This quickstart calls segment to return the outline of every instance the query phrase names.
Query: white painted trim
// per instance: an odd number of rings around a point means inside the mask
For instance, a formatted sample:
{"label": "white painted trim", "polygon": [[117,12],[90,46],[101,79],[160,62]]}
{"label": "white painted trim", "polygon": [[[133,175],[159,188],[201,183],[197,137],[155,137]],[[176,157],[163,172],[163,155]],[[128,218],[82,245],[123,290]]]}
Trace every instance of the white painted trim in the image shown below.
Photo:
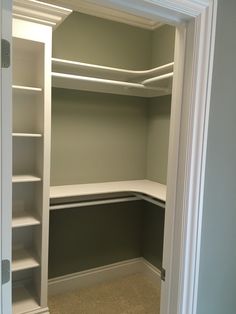
{"label": "white painted trim", "polygon": [[80,13],[88,14],[94,16],[105,19],[126,24],[133,26],[138,27],[149,30],[154,30],[164,25],[163,23],[150,19],[120,10],[114,9],[112,8],[97,2],[92,3],[87,1],[81,0],[72,0],[68,1],[64,0],[50,0],[50,4],[51,3],[64,6]]}
{"label": "white painted trim", "polygon": [[[5,259],[11,261],[11,247],[12,243],[11,234],[11,229],[12,203],[11,198],[12,190],[11,186],[12,168],[12,138],[11,134],[12,130],[11,124],[12,114],[12,91],[11,89],[12,81],[11,64],[9,68],[1,68],[1,79],[0,77],[1,90],[0,127],[1,125],[0,140],[0,151],[1,155],[0,160],[0,172],[1,176],[0,180],[1,194],[1,217],[0,242],[1,258],[0,262]],[[1,39],[5,39],[11,44],[11,28],[12,24],[11,19],[12,18],[11,11],[11,0],[1,0],[1,7],[0,17],[1,22],[0,26],[1,32]],[[11,292],[12,288],[11,277],[11,273],[9,282],[2,285],[2,281],[0,281],[1,289],[1,302],[0,307],[3,314],[11,313]]]}
{"label": "white painted trim", "polygon": [[54,29],[58,27],[72,11],[72,10],[65,8],[53,5],[36,0],[13,0],[13,17],[37,23],[48,25],[53,27]]}
{"label": "white painted trim", "polygon": [[49,285],[48,287],[49,295],[54,295],[71,291],[77,289],[88,287],[97,284],[120,278],[137,273],[144,273],[155,283],[160,282],[160,271],[155,267],[142,258],[137,258],[128,260],[112,264],[83,271],[55,278],[49,280]]}

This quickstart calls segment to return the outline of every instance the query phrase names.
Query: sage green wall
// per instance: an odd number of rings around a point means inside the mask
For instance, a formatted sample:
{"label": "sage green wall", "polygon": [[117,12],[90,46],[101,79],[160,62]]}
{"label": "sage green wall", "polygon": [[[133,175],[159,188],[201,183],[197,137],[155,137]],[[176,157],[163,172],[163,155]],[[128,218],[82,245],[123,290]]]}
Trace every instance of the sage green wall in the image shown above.
{"label": "sage green wall", "polygon": [[159,183],[166,184],[167,170],[168,153],[169,135],[170,119],[171,105],[171,96],[165,96],[152,99],[149,107],[148,122],[147,150],[147,179],[159,182]]}
{"label": "sage green wall", "polygon": [[151,56],[152,34],[150,31],[137,28],[121,23],[111,21],[80,13],[74,12],[53,32],[53,57],[61,58],[83,62],[130,69],[146,69],[151,67]]}
{"label": "sage green wall", "polygon": [[236,129],[236,94],[235,81],[236,65],[235,61],[236,51],[236,39],[235,35],[236,23],[236,0],[218,0],[218,9],[215,48],[215,56],[214,60],[211,102],[209,121],[208,146],[207,151],[205,183],[205,187],[203,205],[203,223],[201,235],[200,268],[198,294],[197,314],[236,314],[236,252],[235,248],[236,232],[236,143],[235,139]]}
{"label": "sage green wall", "polygon": [[52,100],[52,117],[51,166],[51,185],[58,185],[113,181],[139,179],[145,178],[146,170],[146,154],[147,118],[147,100],[137,97],[128,97],[98,93],[90,93],[71,90],[59,89],[53,89]]}
{"label": "sage green wall", "polygon": [[167,25],[157,28],[154,32],[153,30],[152,39],[152,67],[154,67],[166,64],[174,61],[174,57],[175,37],[175,27]]}

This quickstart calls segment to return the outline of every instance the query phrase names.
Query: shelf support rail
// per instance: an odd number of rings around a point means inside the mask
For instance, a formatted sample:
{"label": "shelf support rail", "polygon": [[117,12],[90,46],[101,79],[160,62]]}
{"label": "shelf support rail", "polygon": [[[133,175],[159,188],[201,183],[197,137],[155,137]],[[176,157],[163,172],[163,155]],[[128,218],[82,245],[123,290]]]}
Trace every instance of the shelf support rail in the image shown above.
{"label": "shelf support rail", "polygon": [[134,196],[123,197],[106,199],[98,200],[93,200],[83,201],[71,203],[66,203],[60,204],[50,205],[50,210],[64,209],[82,207],[89,206],[93,206],[105,204],[119,203],[133,201],[144,200],[152,203],[160,207],[165,208],[165,203],[161,202],[154,198],[143,194],[135,193],[134,192]]}

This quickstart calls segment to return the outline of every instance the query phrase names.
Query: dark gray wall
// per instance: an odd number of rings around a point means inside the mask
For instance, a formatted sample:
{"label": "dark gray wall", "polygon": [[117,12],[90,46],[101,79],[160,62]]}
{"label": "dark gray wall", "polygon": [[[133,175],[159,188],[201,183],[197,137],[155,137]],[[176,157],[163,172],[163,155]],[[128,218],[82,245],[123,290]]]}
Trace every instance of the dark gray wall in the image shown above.
{"label": "dark gray wall", "polygon": [[236,23],[236,0],[219,0],[217,26],[216,33],[215,54],[211,104],[209,122],[209,127],[205,182],[205,186],[203,208],[203,222],[201,240],[201,251],[197,314],[236,314],[236,252],[235,248],[236,230],[236,145],[235,137],[236,131],[236,94],[235,81],[236,65],[235,61],[236,51],[236,39],[235,35]]}
{"label": "dark gray wall", "polygon": [[56,210],[50,212],[49,258],[49,278],[51,278],[113,263],[143,256],[151,263],[160,269],[162,262],[163,234],[164,222],[164,210],[152,204],[141,201],[124,203],[75,208],[71,209]]}
{"label": "dark gray wall", "polygon": [[141,238],[143,205],[142,201],[124,203],[107,205],[103,205],[80,208],[51,211],[50,215],[49,268],[49,276],[50,278],[109,264],[141,256]]}
{"label": "dark gray wall", "polygon": [[143,218],[142,231],[142,238],[141,255],[148,261],[159,269],[161,269],[162,263],[163,244],[164,236],[164,222],[165,210],[153,204],[146,202],[143,207],[143,213],[142,220]]}

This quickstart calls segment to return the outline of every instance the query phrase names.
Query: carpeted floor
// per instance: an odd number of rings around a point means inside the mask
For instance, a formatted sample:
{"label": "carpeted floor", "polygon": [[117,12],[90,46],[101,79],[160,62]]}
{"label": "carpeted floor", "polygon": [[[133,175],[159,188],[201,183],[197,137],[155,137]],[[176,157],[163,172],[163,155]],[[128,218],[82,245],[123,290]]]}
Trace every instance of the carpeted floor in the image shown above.
{"label": "carpeted floor", "polygon": [[160,285],[156,286],[143,274],[136,274],[106,283],[100,284],[95,286],[78,290],[68,293],[49,297],[49,304],[50,314],[159,314],[160,296]]}

